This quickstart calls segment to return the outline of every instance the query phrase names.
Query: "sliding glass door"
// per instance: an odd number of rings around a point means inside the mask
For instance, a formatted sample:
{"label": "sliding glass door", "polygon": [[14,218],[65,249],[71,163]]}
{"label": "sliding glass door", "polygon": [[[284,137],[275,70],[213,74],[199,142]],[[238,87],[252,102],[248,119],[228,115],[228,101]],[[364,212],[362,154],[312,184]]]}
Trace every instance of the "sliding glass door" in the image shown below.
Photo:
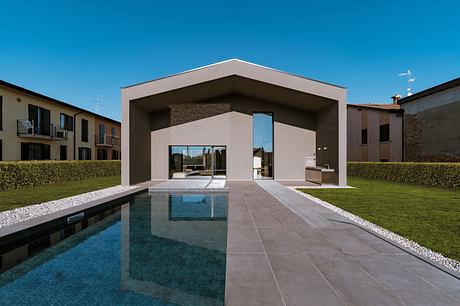
{"label": "sliding glass door", "polygon": [[169,146],[169,174],[170,178],[185,178],[189,179],[200,178],[226,178],[226,146]]}
{"label": "sliding glass door", "polygon": [[253,113],[253,179],[272,179],[273,177],[273,113]]}

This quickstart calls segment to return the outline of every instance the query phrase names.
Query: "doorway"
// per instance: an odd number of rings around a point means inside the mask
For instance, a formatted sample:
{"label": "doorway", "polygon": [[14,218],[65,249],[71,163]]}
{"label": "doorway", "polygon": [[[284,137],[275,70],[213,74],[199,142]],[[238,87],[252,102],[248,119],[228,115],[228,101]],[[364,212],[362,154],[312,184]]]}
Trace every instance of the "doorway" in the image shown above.
{"label": "doorway", "polygon": [[198,145],[184,145],[182,146],[169,146],[169,179],[226,179],[226,146]]}

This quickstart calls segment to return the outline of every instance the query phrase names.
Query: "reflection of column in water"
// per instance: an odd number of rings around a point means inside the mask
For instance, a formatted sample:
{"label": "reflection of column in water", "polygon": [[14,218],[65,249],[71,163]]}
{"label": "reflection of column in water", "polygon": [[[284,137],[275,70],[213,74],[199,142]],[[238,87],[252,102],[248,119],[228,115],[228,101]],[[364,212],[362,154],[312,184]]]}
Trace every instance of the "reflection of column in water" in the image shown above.
{"label": "reflection of column in water", "polygon": [[214,195],[211,195],[211,218],[215,217],[214,216]]}
{"label": "reflection of column in water", "polygon": [[129,280],[129,210],[130,204],[128,203],[121,206],[121,246],[120,275],[120,286],[123,291],[128,289],[127,283]]}

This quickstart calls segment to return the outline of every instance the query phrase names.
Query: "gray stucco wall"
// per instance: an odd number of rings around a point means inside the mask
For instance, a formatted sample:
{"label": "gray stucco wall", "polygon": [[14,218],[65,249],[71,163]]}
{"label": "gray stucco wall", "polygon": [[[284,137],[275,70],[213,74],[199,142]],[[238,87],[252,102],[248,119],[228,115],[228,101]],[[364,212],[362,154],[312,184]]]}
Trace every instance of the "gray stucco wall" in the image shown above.
{"label": "gray stucco wall", "polygon": [[129,174],[131,184],[147,181],[151,179],[150,170],[151,157],[150,150],[150,113],[132,103],[130,104],[129,123],[129,140],[130,144],[129,149],[129,159],[130,163]]}

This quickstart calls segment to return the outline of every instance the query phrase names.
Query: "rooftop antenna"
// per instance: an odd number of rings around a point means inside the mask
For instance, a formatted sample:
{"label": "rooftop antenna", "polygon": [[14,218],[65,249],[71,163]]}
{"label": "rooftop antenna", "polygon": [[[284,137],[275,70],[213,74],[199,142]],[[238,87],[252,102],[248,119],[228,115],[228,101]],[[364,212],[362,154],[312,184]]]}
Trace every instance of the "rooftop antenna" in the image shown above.
{"label": "rooftop antenna", "polygon": [[95,92],[95,94],[91,96],[94,100],[96,105],[96,113],[100,113],[99,112],[101,105],[100,101],[100,97],[97,92],[96,94]]}
{"label": "rooftop antenna", "polygon": [[406,70],[408,71],[403,73],[398,74],[399,77],[406,76],[407,78],[408,87],[407,88],[407,96],[411,96],[412,94],[411,89],[412,91],[412,86],[416,79],[416,77],[413,77],[411,72],[410,70]]}

